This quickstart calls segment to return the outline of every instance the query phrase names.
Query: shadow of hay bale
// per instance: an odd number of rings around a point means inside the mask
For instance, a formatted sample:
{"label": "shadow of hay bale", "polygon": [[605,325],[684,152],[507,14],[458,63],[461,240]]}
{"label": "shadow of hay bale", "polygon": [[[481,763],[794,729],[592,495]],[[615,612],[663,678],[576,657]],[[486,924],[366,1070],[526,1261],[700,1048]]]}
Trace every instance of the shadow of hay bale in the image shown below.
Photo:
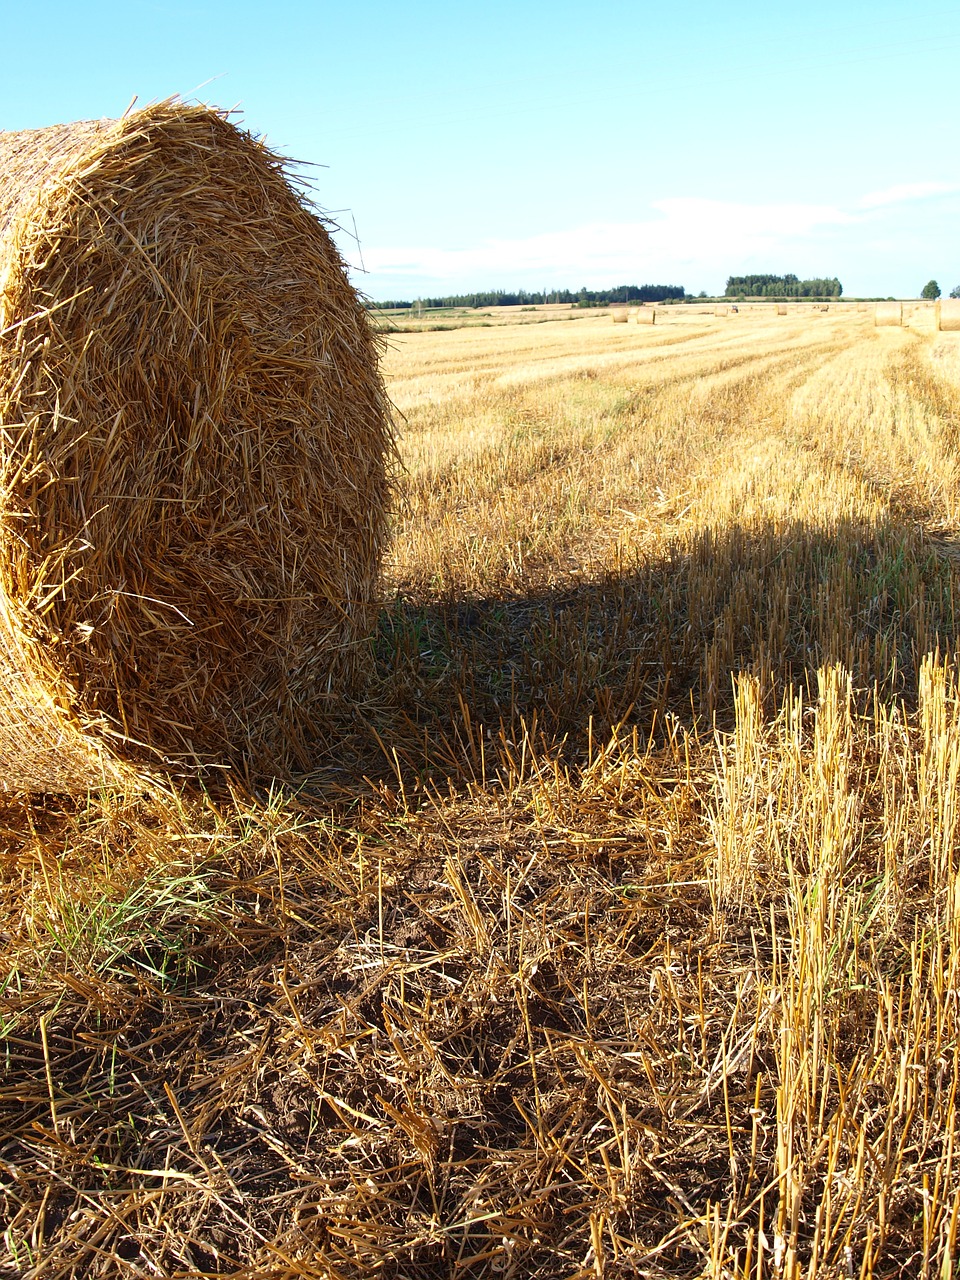
{"label": "shadow of hay bale", "polygon": [[843,520],[827,529],[798,522],[705,530],[631,569],[516,596],[436,600],[401,597],[383,610],[377,637],[377,659],[383,698],[378,720],[379,737],[363,760],[359,751],[350,773],[390,779],[403,764],[407,786],[426,776],[443,792],[478,777],[481,739],[488,741],[490,768],[500,741],[522,742],[527,734],[548,757],[579,767],[615,726],[635,727],[642,740],[662,740],[676,719],[701,732],[733,725],[733,676],[755,675],[771,715],[791,687],[815,696],[819,667],[840,664],[853,675],[855,689],[915,705],[919,665],[926,652],[953,650],[957,627],[952,564],[919,533],[916,513],[904,512],[902,518],[874,523]]}

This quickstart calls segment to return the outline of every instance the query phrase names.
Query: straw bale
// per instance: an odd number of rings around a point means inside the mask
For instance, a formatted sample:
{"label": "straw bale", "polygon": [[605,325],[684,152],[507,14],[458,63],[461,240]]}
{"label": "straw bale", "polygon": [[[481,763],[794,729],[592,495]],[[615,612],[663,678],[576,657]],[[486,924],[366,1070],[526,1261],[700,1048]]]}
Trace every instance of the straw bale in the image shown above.
{"label": "straw bale", "polygon": [[936,309],[936,326],[939,331],[960,331],[960,299],[948,298],[939,300]]}
{"label": "straw bale", "polygon": [[776,314],[779,316],[784,316],[788,314],[788,308],[786,304],[782,303],[778,303],[776,309]]}
{"label": "straw bale", "polygon": [[21,790],[75,790],[120,778],[132,765],[184,769],[239,762],[256,772],[308,767],[319,710],[332,695],[355,689],[372,620],[388,493],[386,462],[392,439],[374,339],[329,233],[288,178],[281,160],[215,110],[167,101],[124,117],[0,135],[0,489],[0,765],[6,786]]}
{"label": "straw bale", "polygon": [[611,309],[612,318],[614,323],[627,323],[629,316],[628,308],[624,306],[616,306]]}
{"label": "straw bale", "polygon": [[656,311],[654,307],[639,307],[634,314],[635,323],[639,324],[654,325],[656,318]]}
{"label": "straw bale", "polygon": [[875,326],[902,326],[903,312],[902,302],[897,301],[893,302],[879,302],[875,305],[874,314]]}
{"label": "straw bale", "polygon": [[717,317],[727,316],[729,313],[729,309],[727,306],[719,305],[714,308],[714,315]]}

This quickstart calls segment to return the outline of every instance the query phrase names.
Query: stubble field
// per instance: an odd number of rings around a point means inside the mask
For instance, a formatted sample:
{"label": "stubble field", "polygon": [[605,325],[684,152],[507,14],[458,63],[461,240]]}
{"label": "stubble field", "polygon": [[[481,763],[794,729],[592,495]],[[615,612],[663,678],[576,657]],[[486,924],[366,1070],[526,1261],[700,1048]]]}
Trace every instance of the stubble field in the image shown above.
{"label": "stubble field", "polygon": [[954,656],[960,540],[960,335],[933,333],[928,310],[889,330],[855,308],[724,316],[665,307],[655,326],[613,325],[608,316],[524,316],[525,323],[394,333],[384,360],[403,460],[368,702],[332,710],[311,776],[292,789],[92,798],[84,805],[2,802],[0,1215],[4,1274],[50,1280],[84,1276],[385,1277],[704,1277],[732,1279],[953,1276],[960,1248],[960,1172],[955,1145],[960,1058],[960,692]]}

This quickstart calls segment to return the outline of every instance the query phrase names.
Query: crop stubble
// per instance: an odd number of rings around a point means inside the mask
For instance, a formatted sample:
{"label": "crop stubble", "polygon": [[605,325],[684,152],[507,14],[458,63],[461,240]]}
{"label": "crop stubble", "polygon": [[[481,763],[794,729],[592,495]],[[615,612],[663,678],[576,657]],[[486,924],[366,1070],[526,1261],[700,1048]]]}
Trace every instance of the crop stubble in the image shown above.
{"label": "crop stubble", "polygon": [[952,1274],[960,1206],[954,1146],[958,1068],[960,695],[953,656],[959,351],[952,336],[873,327],[872,316],[834,310],[819,319],[669,315],[661,328],[613,327],[608,320],[396,336],[386,375],[406,422],[401,443],[407,465],[377,646],[377,696],[298,797],[181,798],[164,809],[105,797],[78,811],[3,812],[6,1063],[2,1160],[8,1265],[32,1276],[221,1274],[271,1276],[908,1276]]}

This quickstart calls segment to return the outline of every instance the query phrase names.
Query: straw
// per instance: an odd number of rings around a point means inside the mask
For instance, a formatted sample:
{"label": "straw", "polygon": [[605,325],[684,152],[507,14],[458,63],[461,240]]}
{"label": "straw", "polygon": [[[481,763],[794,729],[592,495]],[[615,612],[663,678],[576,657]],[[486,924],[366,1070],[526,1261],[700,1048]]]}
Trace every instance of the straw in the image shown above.
{"label": "straw", "polygon": [[215,110],[167,101],[124,117],[0,135],[0,307],[0,762],[8,788],[71,791],[117,777],[127,761],[148,761],[178,768],[238,762],[255,771],[279,772],[308,764],[317,711],[331,696],[355,688],[371,623],[385,522],[390,431],[373,338],[329,232],[290,183],[282,160]]}
{"label": "straw", "polygon": [[875,326],[902,326],[903,312],[902,302],[895,302],[881,302],[876,304],[874,312]]}

